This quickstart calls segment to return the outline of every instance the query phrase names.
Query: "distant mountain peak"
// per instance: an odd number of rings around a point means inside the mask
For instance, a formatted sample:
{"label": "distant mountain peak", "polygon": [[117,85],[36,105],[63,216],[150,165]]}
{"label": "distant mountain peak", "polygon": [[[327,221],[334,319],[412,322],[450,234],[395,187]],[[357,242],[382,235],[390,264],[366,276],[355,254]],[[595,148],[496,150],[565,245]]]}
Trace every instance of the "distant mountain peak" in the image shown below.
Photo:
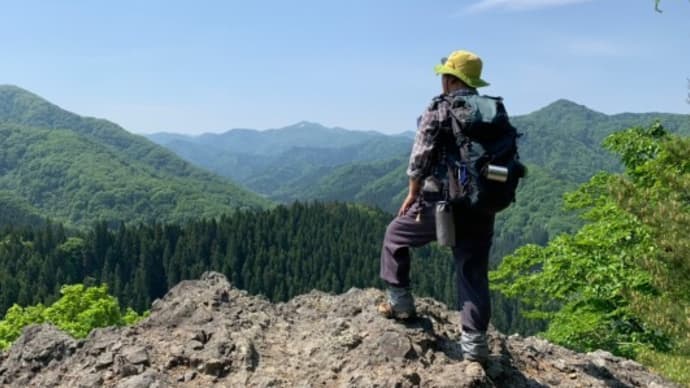
{"label": "distant mountain peak", "polygon": [[[2,119],[3,113],[8,114],[10,108],[14,111],[21,109],[23,110],[36,107],[36,105],[43,105],[52,107],[56,109],[60,109],[56,105],[52,104],[43,98],[27,90],[17,86],[8,84],[0,85],[0,119]],[[12,101],[11,105],[6,103]],[[6,109],[2,109],[3,105]]]}
{"label": "distant mountain peak", "polygon": [[299,128],[312,127],[314,126],[319,127],[324,127],[324,126],[318,123],[304,120],[292,125],[291,125],[285,128],[297,127],[295,128]]}
{"label": "distant mountain peak", "polygon": [[74,123],[87,118],[68,111],[32,92],[17,86],[11,85],[0,85],[0,121],[11,122],[17,124],[47,128],[72,128]]}
{"label": "distant mountain peak", "polygon": [[537,111],[548,111],[557,110],[561,111],[565,110],[571,112],[586,112],[592,114],[596,114],[605,115],[602,113],[594,110],[586,106],[572,101],[567,99],[559,99]]}
{"label": "distant mountain peak", "polygon": [[332,130],[338,128],[330,128],[323,125],[319,123],[310,121],[303,120],[291,125],[284,127],[267,130],[270,131],[278,131],[303,130],[308,130],[325,131]]}
{"label": "distant mountain peak", "polygon": [[2,84],[0,87],[0,100],[11,98],[16,99],[21,98],[28,102],[37,103],[35,102],[51,105],[57,107],[56,105],[52,104],[45,99],[38,95],[28,90],[22,88],[18,86],[9,84]]}
{"label": "distant mountain peak", "polygon": [[32,93],[18,86],[10,84],[0,84],[0,92],[25,92],[31,94],[33,94]]}

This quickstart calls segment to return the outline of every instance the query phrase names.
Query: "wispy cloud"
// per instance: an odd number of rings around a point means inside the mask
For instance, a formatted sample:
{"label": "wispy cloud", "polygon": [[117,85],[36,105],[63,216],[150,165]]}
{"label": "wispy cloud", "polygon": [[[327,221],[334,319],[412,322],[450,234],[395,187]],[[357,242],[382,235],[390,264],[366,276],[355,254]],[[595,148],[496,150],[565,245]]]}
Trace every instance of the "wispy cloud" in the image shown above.
{"label": "wispy cloud", "polygon": [[494,10],[517,11],[524,11],[565,6],[580,3],[590,2],[592,0],[479,0],[479,1],[465,8],[465,12],[470,13],[480,13]]}

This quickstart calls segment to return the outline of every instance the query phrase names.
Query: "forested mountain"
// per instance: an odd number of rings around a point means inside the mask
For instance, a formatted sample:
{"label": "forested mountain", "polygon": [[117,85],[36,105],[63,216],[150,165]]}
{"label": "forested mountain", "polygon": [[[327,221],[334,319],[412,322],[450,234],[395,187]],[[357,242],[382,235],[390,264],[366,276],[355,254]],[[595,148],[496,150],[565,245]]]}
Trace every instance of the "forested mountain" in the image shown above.
{"label": "forested mountain", "polygon": [[133,222],[159,220],[173,221],[215,215],[239,207],[255,207],[268,206],[269,202],[225,180],[191,165],[167,150],[108,121],[83,117],[66,111],[29,92],[13,86],[0,86],[0,194],[3,209],[12,209],[13,219],[30,221],[35,216],[49,217],[73,225],[82,225],[101,219],[112,222],[123,221]]}
{"label": "forested mountain", "polygon": [[[355,201],[375,205],[389,211],[395,211],[406,185],[405,168],[413,137],[412,132],[389,136],[374,132],[350,131],[339,128],[328,128],[313,123],[303,122],[286,128],[263,131],[237,129],[221,134],[205,134],[196,137],[176,134],[155,134],[148,137],[197,165],[235,179],[256,191],[280,201],[303,200],[307,199]],[[581,183],[585,181],[596,171],[602,170],[612,171],[620,168],[619,162],[599,146],[604,137],[616,130],[633,126],[644,126],[658,120],[673,133],[690,134],[690,120],[687,115],[656,113],[630,113],[607,115],[567,100],[559,100],[535,112],[512,118],[513,123],[523,134],[521,141],[521,157],[529,164],[546,169],[543,173],[565,182]]]}
{"label": "forested mountain", "polygon": [[245,129],[234,129],[221,134],[205,134],[198,136],[190,136],[164,133],[149,135],[150,139],[168,148],[192,163],[232,179],[259,193],[278,200],[288,200],[300,199],[293,191],[297,188],[301,191],[309,189],[315,180],[327,174],[336,166],[357,162],[386,160],[407,152],[410,144],[409,133],[393,136],[389,136],[371,131],[355,131],[338,128],[328,128],[315,123],[301,122],[294,125],[279,129],[260,131]]}
{"label": "forested mountain", "polygon": [[17,197],[14,193],[0,189],[0,227],[12,225],[42,225],[45,221],[38,209],[36,209],[24,199]]}
{"label": "forested mountain", "polygon": [[686,115],[661,113],[628,113],[609,115],[594,111],[584,106],[565,100],[559,100],[531,114],[516,117],[512,120],[514,124],[524,135],[522,140],[521,155],[527,162],[536,164],[547,169],[555,176],[580,183],[586,181],[595,173],[601,170],[620,170],[621,166],[615,157],[601,147],[601,143],[605,137],[616,131],[632,127],[644,127],[658,121],[671,132],[690,135],[690,116]]}
{"label": "forested mountain", "polygon": [[283,128],[260,131],[249,129],[233,129],[221,134],[208,133],[197,136],[189,136],[177,134],[163,133],[155,134],[148,136],[163,145],[176,140],[212,147],[231,153],[249,153],[259,155],[270,155],[283,152],[293,148],[306,147],[335,149],[362,143],[373,138],[380,137],[382,134],[372,131],[354,131],[341,128],[329,128],[316,123],[304,121]]}

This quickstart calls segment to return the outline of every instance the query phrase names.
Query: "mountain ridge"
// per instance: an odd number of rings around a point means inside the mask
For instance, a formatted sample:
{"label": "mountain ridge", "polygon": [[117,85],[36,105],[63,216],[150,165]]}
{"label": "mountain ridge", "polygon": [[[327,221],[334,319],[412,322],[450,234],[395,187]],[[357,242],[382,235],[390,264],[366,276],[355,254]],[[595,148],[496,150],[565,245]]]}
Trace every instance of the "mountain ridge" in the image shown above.
{"label": "mountain ridge", "polygon": [[[233,128],[217,132],[205,132],[194,134],[189,134],[181,132],[158,131],[142,135],[150,138],[160,136],[178,136],[186,139],[207,136],[222,136],[234,133],[250,132],[253,133],[273,133],[288,132],[305,126],[309,126],[315,128],[319,128],[330,131],[365,133],[388,136],[399,137],[414,137],[415,131],[410,129],[394,133],[385,133],[380,131],[374,130],[351,129],[339,126],[329,127],[318,122],[306,120],[303,120],[296,123],[283,126],[284,127],[259,129],[253,128]],[[690,114],[655,111],[606,113],[599,111],[584,104],[564,98],[560,98],[532,112],[514,115],[511,115],[511,119],[517,119],[546,111],[559,110],[565,109],[571,112],[585,113],[591,116],[598,117],[607,117],[611,118],[635,116],[640,115],[648,115],[655,116],[659,115],[690,116]]]}

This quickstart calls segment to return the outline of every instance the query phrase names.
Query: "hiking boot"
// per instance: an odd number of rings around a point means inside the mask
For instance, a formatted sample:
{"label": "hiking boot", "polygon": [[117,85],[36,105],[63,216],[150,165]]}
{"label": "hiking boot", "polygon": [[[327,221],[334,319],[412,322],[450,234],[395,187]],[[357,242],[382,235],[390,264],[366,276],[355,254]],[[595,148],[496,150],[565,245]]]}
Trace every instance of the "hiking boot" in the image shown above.
{"label": "hiking boot", "polygon": [[396,319],[403,320],[410,319],[416,316],[416,311],[414,303],[414,299],[409,288],[403,288],[390,286],[387,292],[388,300],[380,304],[377,309],[379,314],[389,319]]}
{"label": "hiking boot", "polygon": [[410,310],[399,310],[395,307],[388,301],[386,301],[378,305],[377,309],[378,313],[388,319],[406,320],[411,319],[416,317],[416,312],[414,308]]}
{"label": "hiking boot", "polygon": [[463,332],[461,336],[460,343],[463,355],[463,359],[469,361],[478,362],[483,365],[487,364],[489,354],[488,343],[486,333],[477,333]]}

